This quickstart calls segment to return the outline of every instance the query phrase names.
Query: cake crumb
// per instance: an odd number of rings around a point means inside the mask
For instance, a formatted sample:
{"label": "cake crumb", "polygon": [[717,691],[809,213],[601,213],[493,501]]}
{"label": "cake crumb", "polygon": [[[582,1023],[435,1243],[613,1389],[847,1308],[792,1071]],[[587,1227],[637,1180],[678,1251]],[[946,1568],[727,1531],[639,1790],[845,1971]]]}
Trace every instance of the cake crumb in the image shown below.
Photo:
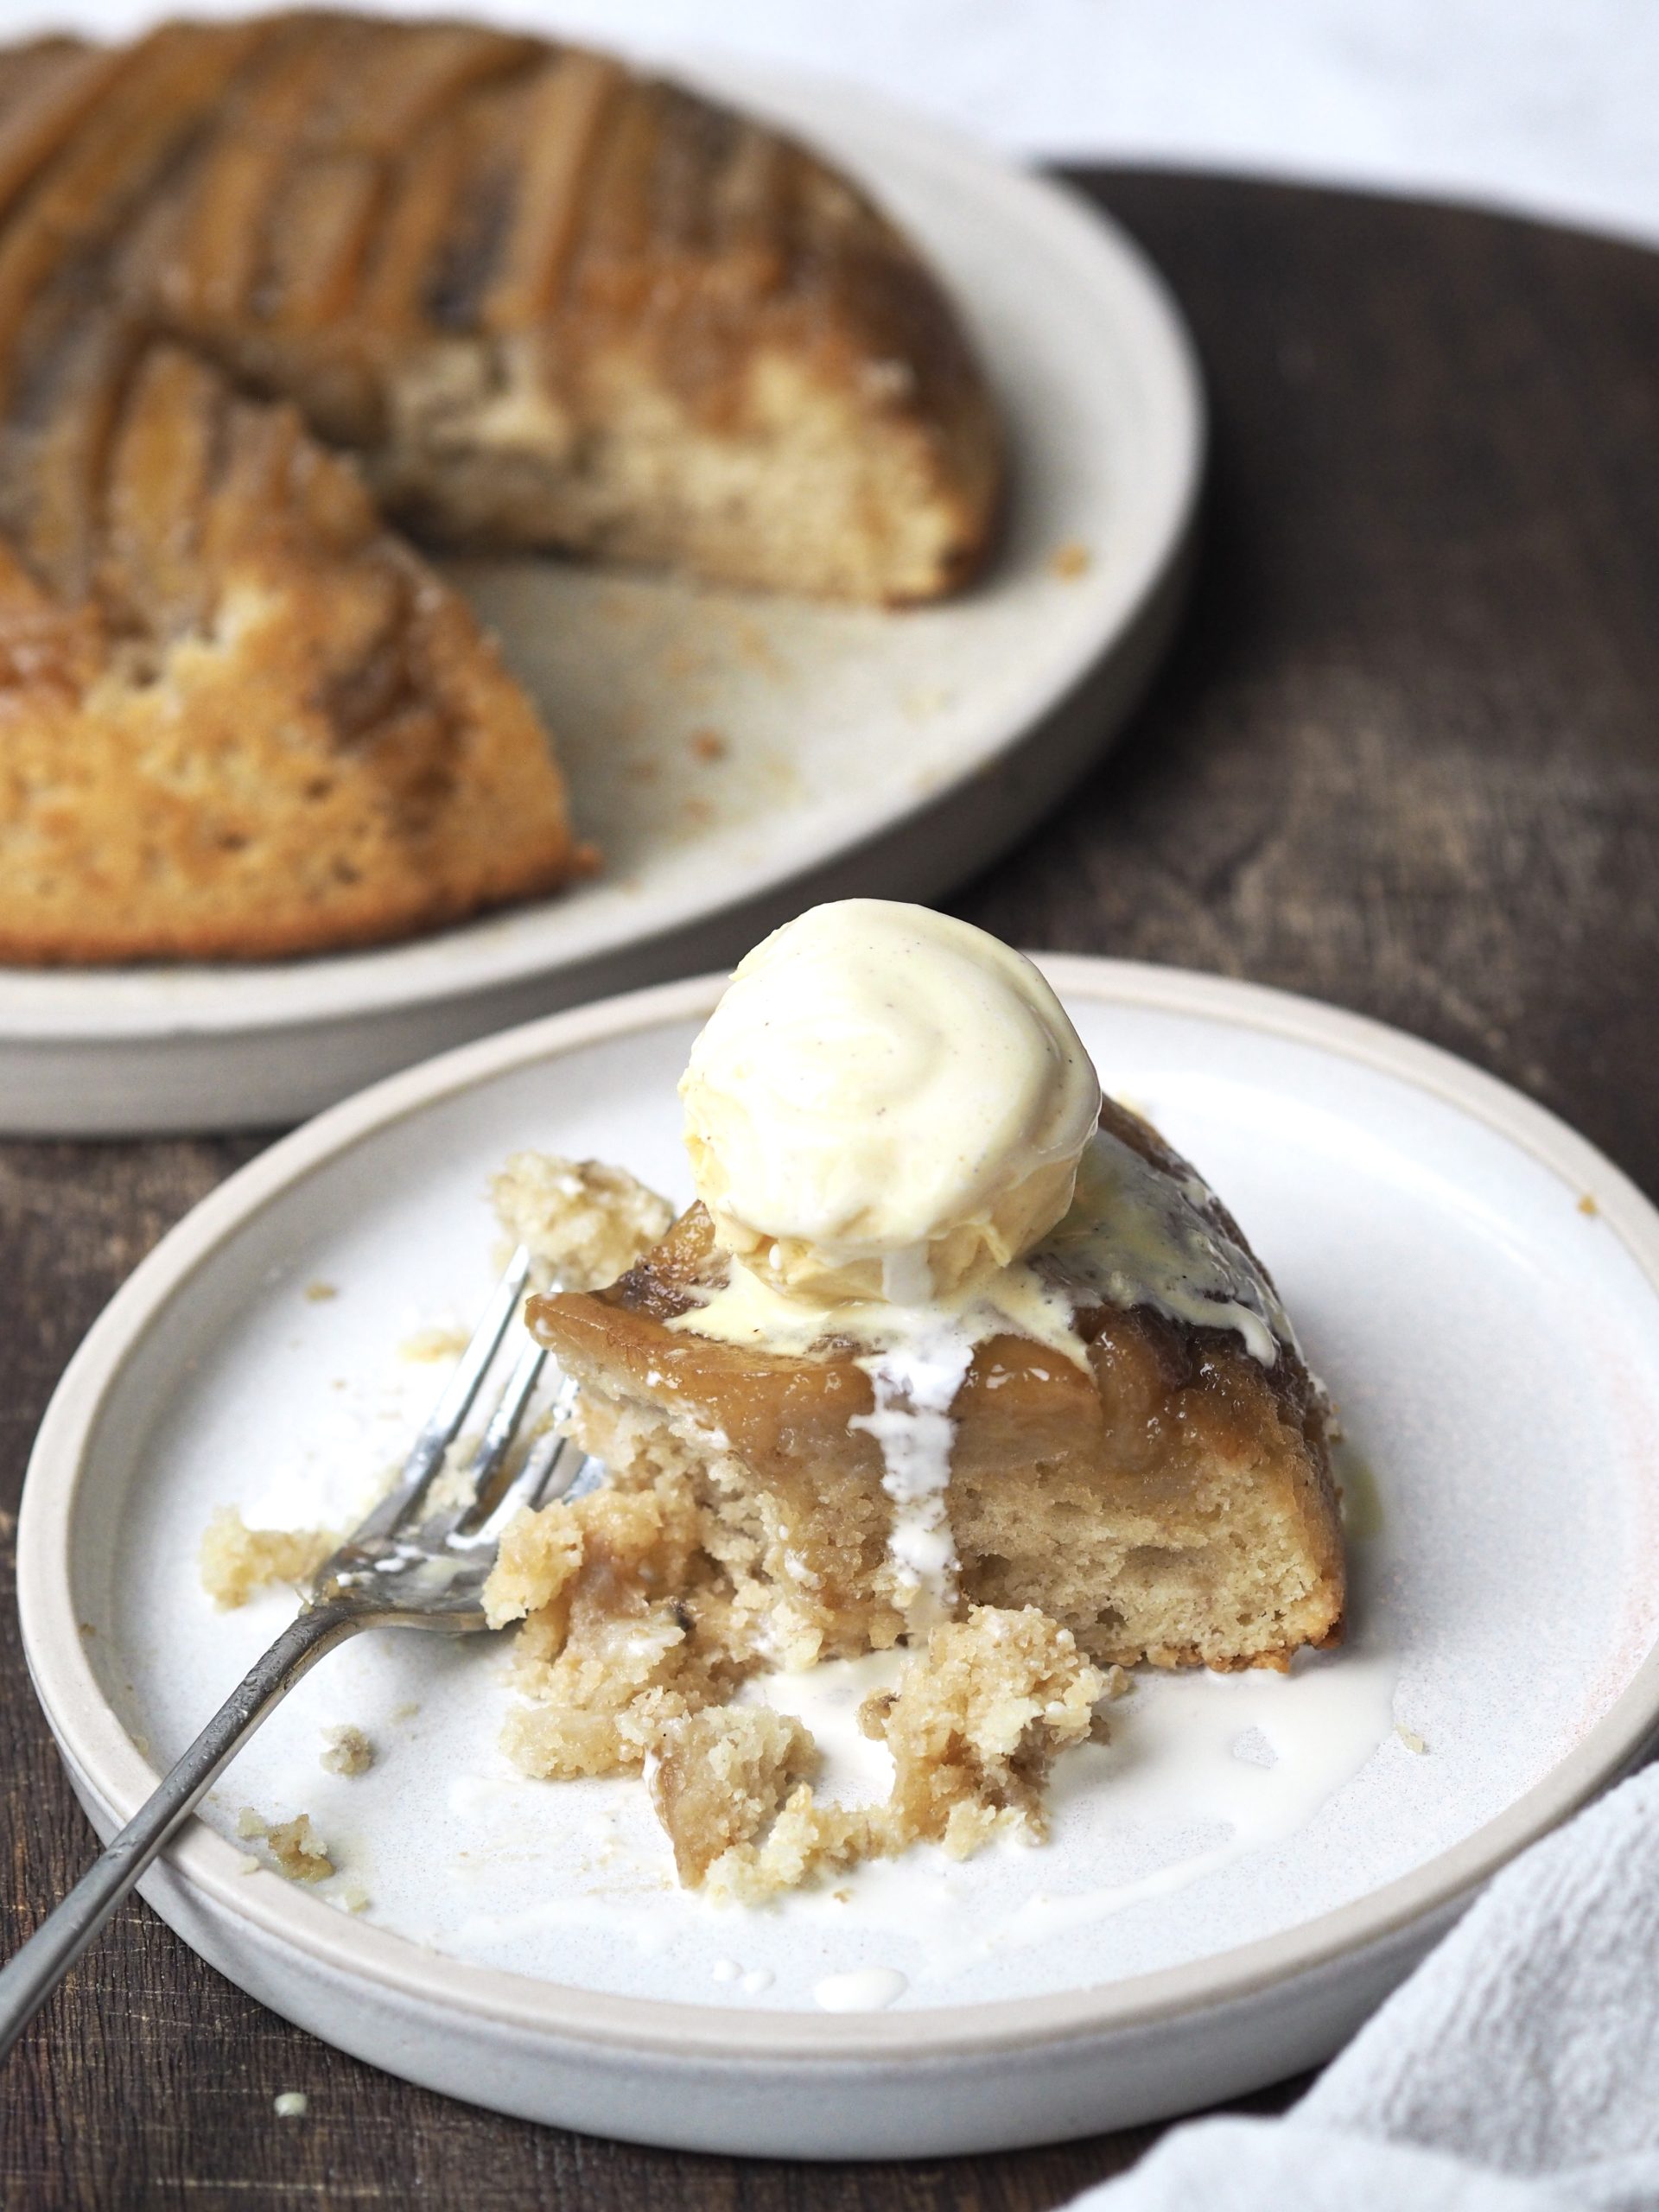
{"label": "cake crumb", "polygon": [[466,1348],[470,1339],[467,1332],[459,1328],[434,1325],[416,1331],[401,1341],[397,1348],[399,1358],[409,1363],[432,1363],[446,1358],[458,1357]]}
{"label": "cake crumb", "polygon": [[1396,1724],[1395,1733],[1408,1751],[1417,1755],[1426,1755],[1429,1747],[1420,1733],[1402,1724]]}
{"label": "cake crumb", "polygon": [[555,1281],[566,1290],[588,1290],[613,1283],[665,1235],[673,1219],[673,1207],[625,1170],[595,1160],[577,1160],[530,1150],[512,1154],[490,1185],[496,1212],[505,1233],[531,1250],[537,1282],[543,1288]]}
{"label": "cake crumb", "polygon": [[1578,1210],[1587,1217],[1596,1217],[1600,1211],[1593,1195],[1586,1192],[1579,1198]]}
{"label": "cake crumb", "polygon": [[332,1894],[330,1901],[340,1909],[351,1915],[361,1914],[371,1902],[367,1891],[359,1881],[347,1877]]}
{"label": "cake crumb", "polygon": [[238,1853],[237,1872],[243,1875],[250,1875],[261,1870],[263,1862],[254,1853]]}
{"label": "cake crumb", "polygon": [[[702,1888],[714,1902],[755,1904],[868,1859],[897,1855],[918,1842],[938,1842],[951,1859],[967,1859],[1000,1834],[1039,1843],[1047,1834],[1043,1789],[1055,1757],[1090,1736],[1106,1678],[1081,1654],[1071,1634],[1036,1609],[972,1608],[964,1619],[933,1629],[924,1649],[910,1656],[896,1688],[867,1699],[858,1715],[862,1732],[886,1743],[894,1759],[894,1782],[885,1802],[853,1808],[817,1803],[809,1782],[817,1748],[799,1723],[761,1708],[727,1708],[667,1725],[652,1795],[673,1843],[681,1880]],[[726,1772],[713,1747],[734,1736],[740,1757],[734,1772]],[[724,1827],[736,1832],[698,1876],[696,1865]],[[662,1777],[674,1766],[684,1770],[678,1789],[664,1791]]]}
{"label": "cake crumb", "polygon": [[1077,540],[1072,539],[1063,543],[1052,554],[1048,565],[1052,574],[1061,580],[1074,580],[1087,573],[1092,565],[1092,556],[1089,550]]}
{"label": "cake crumb", "polygon": [[728,756],[729,750],[728,742],[720,732],[710,728],[702,728],[693,732],[689,741],[690,749],[697,760],[707,764],[717,763]]}
{"label": "cake crumb", "polygon": [[391,1709],[388,1716],[389,1719],[394,1723],[403,1723],[418,1715],[421,1710],[420,1702],[414,1700],[405,1700]]}
{"label": "cake crumb", "polygon": [[278,2094],[274,2100],[274,2109],[277,2117],[282,2119],[303,2118],[308,2110],[308,2096],[303,2092],[289,2091]]}
{"label": "cake crumb", "polygon": [[[302,1814],[291,1821],[272,1825],[250,1806],[238,1810],[234,1824],[236,1835],[245,1840],[261,1839],[265,1841],[277,1870],[289,1879],[315,1884],[330,1878],[337,1871],[318,1836],[308,1815]],[[256,1867],[261,1863],[256,1859],[251,1864]]]}
{"label": "cake crumb", "polygon": [[529,1617],[514,1648],[513,1671],[531,1700],[509,1713],[502,1746],[521,1770],[543,1779],[638,1771],[659,1751],[665,1724],[725,1700],[745,1671],[744,1664],[708,1622],[701,1625],[683,1597],[700,1531],[696,1501],[683,1491],[665,1485],[662,1492],[616,1493],[606,1488],[519,1515],[507,1528],[482,1600],[492,1626]]}
{"label": "cake crumb", "polygon": [[322,1843],[308,1815],[302,1814],[291,1821],[266,1827],[264,1839],[278,1871],[290,1880],[315,1884],[327,1880],[338,1872]]}
{"label": "cake crumb", "polygon": [[819,1755],[814,1739],[798,1719],[763,1707],[729,1707],[700,1712],[670,1723],[648,1782],[652,1801],[672,1847],[677,1875],[685,1887],[698,1887],[716,1859],[735,1847],[752,1843],[779,1813],[792,1783],[816,1772]]}
{"label": "cake crumb", "polygon": [[1041,1841],[1047,1833],[1042,1788],[1056,1755],[1091,1735],[1105,1678],[1082,1654],[1071,1633],[1033,1606],[1015,1610],[973,1606],[964,1619],[933,1629],[924,1651],[909,1662],[895,1694],[867,1700],[858,1717],[864,1734],[887,1743],[896,1764],[889,1810],[902,1847],[913,1840],[938,1840],[952,1858],[967,1858],[998,1831]]}
{"label": "cake crumb", "polygon": [[200,1540],[198,1567],[203,1588],[221,1611],[241,1607],[256,1590],[280,1581],[300,1585],[308,1580],[340,1545],[339,1535],[326,1529],[282,1530],[249,1528],[238,1508],[227,1507],[216,1510]]}
{"label": "cake crumb", "polygon": [[340,1295],[337,1287],[325,1281],[316,1280],[307,1284],[304,1288],[303,1296],[307,1301],[315,1303],[331,1302]]}
{"label": "cake crumb", "polygon": [[[819,1749],[797,1721],[765,1707],[730,1704],[737,1687],[766,1663],[808,1668],[821,1656],[818,1635],[774,1609],[757,1647],[755,1586],[741,1570],[728,1581],[713,1548],[722,1541],[691,1472],[706,1451],[726,1452],[725,1439],[701,1440],[690,1464],[653,1420],[649,1489],[601,1488],[519,1514],[505,1530],[483,1601],[492,1627],[524,1620],[511,1666],[521,1698],[503,1726],[502,1750],[522,1771],[542,1779],[644,1771],[681,1880],[718,1903],[753,1904],[928,1840],[963,1859],[1001,1835],[1035,1843],[1046,1833],[1042,1794],[1052,1761],[1070,1746],[1107,1734],[1103,1708],[1129,1685],[1126,1673],[1094,1666],[1067,1630],[1036,1609],[975,1607],[908,1655],[898,1689],[865,1703],[860,1725],[894,1755],[892,1795],[873,1806],[819,1803],[812,1786]],[[637,1455],[624,1429],[595,1426],[601,1402],[593,1392],[578,1406],[579,1440],[613,1469]]]}
{"label": "cake crumb", "polygon": [[343,1776],[358,1776],[366,1771],[373,1764],[376,1754],[372,1743],[361,1729],[347,1723],[324,1728],[325,1746],[319,1758],[323,1770]]}
{"label": "cake crumb", "polygon": [[467,1507],[474,1501],[479,1480],[475,1458],[482,1440],[482,1432],[474,1430],[463,1433],[446,1450],[443,1459],[426,1493],[426,1510],[430,1512],[442,1512]]}

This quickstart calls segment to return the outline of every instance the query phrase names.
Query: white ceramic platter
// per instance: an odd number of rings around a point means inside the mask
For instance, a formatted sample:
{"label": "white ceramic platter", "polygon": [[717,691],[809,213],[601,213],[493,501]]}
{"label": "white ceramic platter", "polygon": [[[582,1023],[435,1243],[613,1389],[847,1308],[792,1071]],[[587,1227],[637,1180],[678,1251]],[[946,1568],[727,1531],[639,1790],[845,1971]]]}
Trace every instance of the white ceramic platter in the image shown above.
{"label": "white ceramic platter", "polygon": [[[1658,1714],[1659,1217],[1610,1164],[1529,1103],[1434,1050],[1349,1015],[1236,983],[1127,964],[1046,961],[1109,1087],[1147,1109],[1216,1182],[1269,1262],[1350,1428],[1352,1638],[1281,1679],[1144,1678],[1114,1710],[1115,1742],[1071,1756],[1047,1847],[1001,1847],[959,1866],[929,1849],[773,1910],[718,1910],[671,1889],[664,1846],[635,1781],[544,1785],[516,1778],[497,1750],[500,1647],[381,1634],[330,1657],[268,1724],[145,1886],[156,1909],[213,1964],[294,2020],[397,2073],[506,2111],[666,2144],[814,2157],[947,2152],[1125,2125],[1243,2090],[1319,2060],[1348,2033],[1485,1875],[1621,1768]],[[79,1793],[102,1833],[126,1816],[292,1607],[286,1592],[221,1615],[199,1590],[194,1554],[211,1510],[234,1501],[256,1525],[345,1521],[400,1454],[442,1372],[398,1351],[475,1313],[493,1275],[485,1179],[521,1145],[618,1157],[683,1198],[674,1080],[717,984],[702,979],[558,1015],[393,1078],[276,1145],[202,1204],[134,1274],[71,1365],[42,1428],[22,1505],[18,1584],[29,1664]],[[309,1812],[342,1871],[315,1891],[245,1867],[233,1822],[245,1804],[271,1819]],[[351,1780],[321,1770],[321,1728],[349,1719],[380,1747],[375,1768]]]}
{"label": "white ceramic platter", "polygon": [[607,851],[606,874],[566,895],[393,949],[272,965],[43,973],[0,969],[0,1130],[91,1133],[283,1124],[435,1051],[563,1005],[733,960],[766,930],[812,900],[856,893],[926,899],[1017,839],[1100,752],[1137,699],[1176,614],[1202,451],[1202,398],[1187,340],[1163,286],[1121,232],[1065,194],[913,119],[840,88],[735,78],[728,70],[709,86],[780,117],[866,179],[924,245],[958,300],[1005,410],[1014,493],[1004,543],[985,583],[956,603],[902,613],[828,607],[541,560],[470,563],[455,570],[547,714],[569,772],[578,822]]}

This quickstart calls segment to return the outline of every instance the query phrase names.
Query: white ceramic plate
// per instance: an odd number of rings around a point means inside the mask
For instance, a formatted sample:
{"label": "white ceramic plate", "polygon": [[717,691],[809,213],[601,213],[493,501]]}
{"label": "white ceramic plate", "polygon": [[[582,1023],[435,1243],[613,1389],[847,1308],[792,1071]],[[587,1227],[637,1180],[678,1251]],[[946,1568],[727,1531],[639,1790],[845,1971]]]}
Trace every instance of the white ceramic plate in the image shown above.
{"label": "white ceramic plate", "polygon": [[[711,86],[797,126],[868,181],[927,248],[957,297],[1001,401],[1010,435],[1013,493],[1007,534],[990,576],[964,599],[938,607],[892,613],[829,607],[537,560],[469,564],[456,570],[558,734],[581,825],[606,848],[607,872],[565,896],[389,950],[263,966],[42,973],[0,969],[0,1129],[91,1133],[282,1124],[444,1046],[601,994],[729,962],[772,925],[816,899],[855,893],[928,899],[1019,837],[1103,749],[1138,696],[1176,614],[1202,449],[1202,399],[1188,342],[1163,286],[1122,232],[1068,195],[923,124],[842,88],[736,77],[727,68]],[[1058,574],[1055,556],[1075,546],[1087,556],[1082,574]]]}
{"label": "white ceramic plate", "polygon": [[[1240,2091],[1321,2059],[1353,2028],[1483,1878],[1628,1762],[1659,1714],[1659,1502],[1650,1441],[1659,1425],[1659,1216],[1606,1160],[1531,1103],[1435,1050],[1349,1015],[1235,982],[1114,963],[1046,960],[1110,1088],[1147,1109],[1215,1181],[1270,1263],[1372,1478],[1350,1459],[1354,1594],[1351,1643],[1279,1679],[1148,1678],[1114,1710],[1116,1743],[1071,1756],[1052,1845],[950,1865],[930,1850],[774,1911],[717,1910],[671,1889],[664,1847],[635,1782],[539,1785],[515,1778],[497,1751],[499,1647],[369,1637],[327,1661],[268,1725],[145,1886],[154,1905],[213,1963],[293,2019],[397,2073],[501,2109],[627,2137],[736,2152],[851,2157],[965,2151],[1128,2124]],[[194,1552],[212,1508],[236,1501],[255,1522],[342,1519],[400,1452],[441,1372],[398,1357],[413,1333],[467,1320],[492,1279],[485,1178],[521,1144],[617,1156],[683,1197],[673,1083],[717,984],[703,979],[559,1015],[394,1078],[278,1144],[207,1200],[137,1271],[73,1362],[42,1428],[22,1504],[18,1583],[29,1661],[78,1789],[101,1832],[127,1815],[292,1605],[278,1592],[239,1614],[216,1614],[196,1586]],[[310,1812],[343,1871],[317,1892],[240,1868],[239,1806],[276,1818]],[[382,1755],[359,1779],[320,1770],[321,1728],[349,1719],[368,1730]]]}

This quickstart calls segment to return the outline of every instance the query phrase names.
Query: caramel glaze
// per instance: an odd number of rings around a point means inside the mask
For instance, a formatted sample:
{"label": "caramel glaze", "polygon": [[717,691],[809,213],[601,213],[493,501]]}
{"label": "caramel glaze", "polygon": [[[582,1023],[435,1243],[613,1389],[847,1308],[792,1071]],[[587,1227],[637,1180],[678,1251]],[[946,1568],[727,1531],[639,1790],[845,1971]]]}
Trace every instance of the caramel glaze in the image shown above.
{"label": "caramel glaze", "polygon": [[[1104,1501],[1122,1523],[1203,1541],[1201,1493],[1218,1465],[1269,1489],[1313,1567],[1312,1588],[1282,1641],[1235,1662],[1185,1645],[1149,1653],[1116,1642],[1110,1604],[1072,1607],[1066,1621],[1095,1656],[1129,1661],[1150,1655],[1163,1663],[1283,1664],[1296,1645],[1339,1640],[1344,1602],[1343,1558],[1327,1446],[1328,1405],[1294,1346],[1281,1341],[1271,1369],[1250,1357],[1233,1332],[1177,1323],[1148,1307],[1093,1304],[1077,1312],[1075,1330],[1088,1349],[1089,1372],[1040,1342],[1006,1334],[980,1343],[956,1402],[950,1510],[966,1596],[984,1603],[1020,1605],[1045,1569],[1058,1529],[1085,1527]],[[846,1617],[845,1649],[893,1642],[899,1624],[872,1591],[886,1554],[890,1519],[878,1446],[849,1421],[872,1409],[871,1381],[855,1362],[863,1347],[828,1340],[806,1358],[747,1349],[667,1327],[718,1287],[728,1265],[698,1204],[638,1266],[605,1291],[538,1297],[528,1308],[532,1331],[577,1377],[683,1414],[721,1435],[779,1503],[790,1548],[814,1576],[828,1612]],[[1166,1173],[1191,1173],[1145,1123],[1108,1102],[1102,1122]],[[1217,1205],[1214,1215],[1248,1252],[1236,1227]]]}

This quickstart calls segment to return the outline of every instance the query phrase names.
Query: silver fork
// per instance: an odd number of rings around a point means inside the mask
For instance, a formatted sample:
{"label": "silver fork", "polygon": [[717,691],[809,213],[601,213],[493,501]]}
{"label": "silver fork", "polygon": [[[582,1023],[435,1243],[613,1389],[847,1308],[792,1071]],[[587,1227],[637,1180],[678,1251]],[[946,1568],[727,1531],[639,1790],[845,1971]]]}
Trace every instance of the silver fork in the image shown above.
{"label": "silver fork", "polygon": [[[584,1468],[584,1455],[551,1427],[534,1440],[516,1474],[509,1471],[509,1452],[542,1374],[547,1354],[531,1343],[517,1358],[468,1464],[464,1497],[427,1510],[429,1495],[481,1389],[516,1314],[529,1277],[530,1255],[521,1245],[515,1252],[470,1343],[408,1457],[399,1482],[318,1572],[311,1597],[67,1897],[0,1969],[0,2059],[76,1961],[246,1738],[320,1658],[362,1629],[391,1625],[466,1634],[486,1628],[480,1597],[505,1526],[521,1505],[539,1504],[571,1491]],[[550,1408],[554,1424],[569,1412],[574,1387],[563,1379]]]}

